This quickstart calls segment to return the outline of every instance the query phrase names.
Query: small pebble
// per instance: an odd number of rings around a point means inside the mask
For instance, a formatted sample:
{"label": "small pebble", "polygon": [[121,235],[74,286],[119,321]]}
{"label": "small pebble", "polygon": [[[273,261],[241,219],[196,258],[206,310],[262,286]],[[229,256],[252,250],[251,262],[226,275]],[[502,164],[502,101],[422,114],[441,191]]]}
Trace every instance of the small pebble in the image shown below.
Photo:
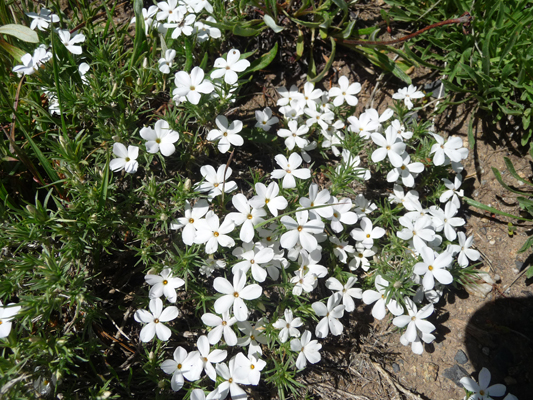
{"label": "small pebble", "polygon": [[491,350],[487,347],[483,347],[482,349],[482,353],[486,355],[487,356],[489,355],[490,351]]}
{"label": "small pebble", "polygon": [[494,245],[496,241],[494,240],[490,240],[489,243],[490,245]]}
{"label": "small pebble", "polygon": [[473,197],[478,197],[479,193],[477,190],[473,193]]}
{"label": "small pebble", "polygon": [[392,364],[393,370],[396,374],[397,373],[400,371],[400,366],[396,363],[394,363]]}
{"label": "small pebble", "polygon": [[468,358],[464,352],[463,350],[458,350],[458,351],[456,354],[454,359],[458,364],[463,365],[468,362]]}
{"label": "small pebble", "polygon": [[515,264],[518,270],[521,270],[524,263],[519,261],[515,261]]}
{"label": "small pebble", "polygon": [[494,277],[495,282],[500,282],[501,280],[501,278],[499,274],[495,274]]}
{"label": "small pebble", "polygon": [[443,375],[447,378],[454,382],[458,387],[462,389],[463,385],[460,383],[460,379],[464,377],[468,377],[469,375],[467,371],[462,367],[456,364],[454,366],[445,370],[444,371]]}

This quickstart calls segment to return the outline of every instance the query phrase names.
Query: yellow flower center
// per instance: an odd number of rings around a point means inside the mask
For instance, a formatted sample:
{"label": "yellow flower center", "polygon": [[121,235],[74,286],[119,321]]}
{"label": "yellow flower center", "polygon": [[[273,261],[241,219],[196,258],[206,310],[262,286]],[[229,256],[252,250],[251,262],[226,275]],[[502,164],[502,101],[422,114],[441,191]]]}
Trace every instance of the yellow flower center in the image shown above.
{"label": "yellow flower center", "polygon": [[126,157],[125,160],[126,162],[130,162],[128,161],[132,160],[128,157]]}
{"label": "yellow flower center", "polygon": [[248,214],[247,217],[247,219],[251,220],[253,218],[252,214]]}
{"label": "yellow flower center", "polygon": [[367,233],[366,238],[370,238],[371,236],[372,235],[368,234]]}
{"label": "yellow flower center", "polygon": [[238,292],[234,292],[233,294],[235,298],[238,298],[239,296]]}
{"label": "yellow flower center", "polygon": [[391,147],[390,146],[386,146],[386,150],[391,150]]}
{"label": "yellow flower center", "polygon": [[219,237],[219,233],[217,232],[215,232],[213,233],[214,237]]}
{"label": "yellow flower center", "polygon": [[288,322],[286,325],[286,328],[290,329],[288,328],[290,328],[290,324]]}
{"label": "yellow flower center", "polygon": [[225,326],[227,325],[227,322],[226,321],[222,321],[222,325]]}
{"label": "yellow flower center", "polygon": [[254,335],[252,335],[250,336],[251,340],[255,340],[255,339]]}
{"label": "yellow flower center", "polygon": [[216,182],[213,186],[216,188],[219,186],[218,182],[217,184]]}
{"label": "yellow flower center", "polygon": [[431,265],[429,265],[428,268],[429,271],[431,271],[435,268]]}
{"label": "yellow flower center", "polygon": [[163,285],[167,285],[168,283],[168,281],[167,280],[163,280],[162,284],[163,282]]}
{"label": "yellow flower center", "polygon": [[251,364],[250,369],[253,369],[251,370],[255,369],[255,366],[253,364]]}
{"label": "yellow flower center", "polygon": [[161,139],[159,138],[158,138],[154,141],[156,141],[156,143],[160,144],[161,143]]}
{"label": "yellow flower center", "polygon": [[191,224],[195,223],[194,222],[194,219],[192,218],[190,218],[188,222]]}
{"label": "yellow flower center", "polygon": [[304,229],[303,228],[302,226],[298,226],[297,230],[300,232]]}
{"label": "yellow flower center", "polygon": [[268,204],[270,201],[270,199],[265,199],[265,204]]}
{"label": "yellow flower center", "polygon": [[155,318],[153,322],[155,323],[159,323],[160,322],[158,318]]}
{"label": "yellow flower center", "polygon": [[191,91],[194,91],[195,89],[194,85],[193,87],[192,85],[190,88]]}

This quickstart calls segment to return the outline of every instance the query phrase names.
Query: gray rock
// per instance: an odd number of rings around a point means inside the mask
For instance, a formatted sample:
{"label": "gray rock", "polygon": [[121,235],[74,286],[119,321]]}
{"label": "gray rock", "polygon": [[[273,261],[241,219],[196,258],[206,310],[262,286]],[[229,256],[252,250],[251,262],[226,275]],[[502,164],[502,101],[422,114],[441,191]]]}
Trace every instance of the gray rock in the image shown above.
{"label": "gray rock", "polygon": [[516,268],[520,271],[521,270],[524,263],[519,261],[515,261]]}
{"label": "gray rock", "polygon": [[392,364],[393,370],[396,374],[397,373],[400,371],[400,366],[396,363],[394,363]]}
{"label": "gray rock", "polygon": [[463,350],[458,350],[458,352],[456,354],[454,359],[458,364],[463,365],[467,363],[468,362],[468,358],[464,352]]}
{"label": "gray rock", "polygon": [[443,375],[447,378],[454,382],[458,387],[463,388],[463,386],[460,382],[461,378],[469,376],[468,372],[463,368],[457,364],[452,367],[444,370],[444,371]]}

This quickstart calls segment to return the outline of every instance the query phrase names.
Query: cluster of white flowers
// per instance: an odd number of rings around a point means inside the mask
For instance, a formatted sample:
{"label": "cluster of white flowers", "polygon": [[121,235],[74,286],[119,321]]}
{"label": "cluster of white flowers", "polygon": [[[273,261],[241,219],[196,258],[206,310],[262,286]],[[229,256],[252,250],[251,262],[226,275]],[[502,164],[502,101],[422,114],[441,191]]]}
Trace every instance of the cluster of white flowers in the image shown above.
{"label": "cluster of white flowers", "polygon": [[[465,396],[465,400],[491,400],[493,396],[500,397],[504,395],[506,391],[506,386],[502,384],[496,384],[489,386],[491,378],[490,371],[484,367],[479,373],[478,380],[479,378],[479,384],[469,377],[465,377],[461,378],[460,382],[469,394]],[[508,393],[503,400],[519,400],[515,395]]]}

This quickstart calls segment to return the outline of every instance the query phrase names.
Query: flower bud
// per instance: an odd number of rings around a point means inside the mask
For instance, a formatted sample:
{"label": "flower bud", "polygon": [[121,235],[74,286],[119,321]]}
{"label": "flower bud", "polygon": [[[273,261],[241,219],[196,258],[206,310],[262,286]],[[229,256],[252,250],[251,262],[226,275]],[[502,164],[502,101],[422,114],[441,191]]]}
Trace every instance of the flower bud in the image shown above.
{"label": "flower bud", "polygon": [[144,69],[147,69],[148,67],[148,61],[146,57],[143,60],[143,61],[142,65]]}
{"label": "flower bud", "polygon": [[189,191],[191,187],[191,181],[188,177],[185,181],[183,186],[185,191]]}

